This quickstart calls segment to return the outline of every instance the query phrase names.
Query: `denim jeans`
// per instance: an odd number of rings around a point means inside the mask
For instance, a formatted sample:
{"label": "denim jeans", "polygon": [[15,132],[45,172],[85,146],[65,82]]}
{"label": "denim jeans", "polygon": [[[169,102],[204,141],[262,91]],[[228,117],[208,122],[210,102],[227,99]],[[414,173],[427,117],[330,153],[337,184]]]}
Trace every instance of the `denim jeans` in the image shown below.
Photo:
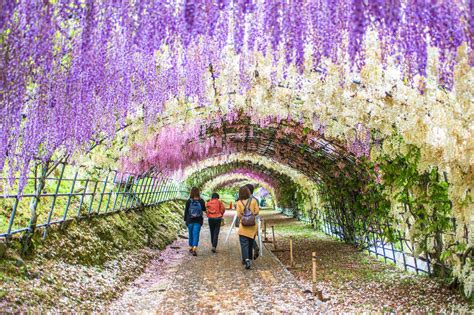
{"label": "denim jeans", "polygon": [[253,242],[253,247],[254,251],[257,251],[258,247],[257,240],[254,239]]}
{"label": "denim jeans", "polygon": [[222,219],[220,218],[209,218],[208,221],[210,229],[210,231],[212,247],[217,248],[219,232],[220,232],[221,223]]}
{"label": "denim jeans", "polygon": [[198,223],[191,223],[188,225],[189,241],[189,246],[191,247],[198,246],[201,227],[202,226]]}
{"label": "denim jeans", "polygon": [[253,260],[253,253],[254,239],[246,237],[246,236],[239,235],[240,246],[241,246],[242,261],[244,261],[247,259]]}

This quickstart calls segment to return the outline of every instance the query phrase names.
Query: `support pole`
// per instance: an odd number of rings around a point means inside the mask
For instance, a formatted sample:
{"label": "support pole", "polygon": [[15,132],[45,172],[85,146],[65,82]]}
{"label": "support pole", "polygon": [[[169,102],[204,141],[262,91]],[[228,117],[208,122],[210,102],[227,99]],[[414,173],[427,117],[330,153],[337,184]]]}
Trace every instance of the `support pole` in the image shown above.
{"label": "support pole", "polygon": [[323,298],[322,291],[317,289],[316,283],[316,252],[312,252],[312,290],[313,296],[316,296],[319,300],[324,302],[326,301],[328,301]]}
{"label": "support pole", "polygon": [[317,294],[316,279],[316,252],[312,252],[312,291],[314,296],[318,295]]}
{"label": "support pole", "polygon": [[37,173],[38,164],[36,165],[35,176],[35,190],[34,195],[31,200],[29,205],[30,213],[30,221],[28,227],[28,229],[25,233],[21,238],[22,250],[22,254],[26,254],[30,251],[31,243],[32,238],[36,229],[37,221],[38,217],[37,208],[41,198],[43,191],[46,185],[46,181],[47,175],[49,168],[49,162],[44,163],[46,164],[41,164],[41,175],[38,176]]}
{"label": "support pole", "polygon": [[267,224],[265,220],[264,223],[264,240],[267,241],[268,241],[267,232]]}
{"label": "support pole", "polygon": [[290,243],[290,266],[293,267],[294,267],[293,251],[293,241],[291,237],[289,241]]}
{"label": "support pole", "polygon": [[273,241],[269,240],[267,232],[267,222],[265,221],[263,221],[264,225],[263,229],[264,231],[264,236],[263,243],[273,243]]}
{"label": "support pole", "polygon": [[277,246],[275,236],[274,227],[273,224],[271,228],[272,228],[272,229],[273,244],[275,251],[277,248]]}

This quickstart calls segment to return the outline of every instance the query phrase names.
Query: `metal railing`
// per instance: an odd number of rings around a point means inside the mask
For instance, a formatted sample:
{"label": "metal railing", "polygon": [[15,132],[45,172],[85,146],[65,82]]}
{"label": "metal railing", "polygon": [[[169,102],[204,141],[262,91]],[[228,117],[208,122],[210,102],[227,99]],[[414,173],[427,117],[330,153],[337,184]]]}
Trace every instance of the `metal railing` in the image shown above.
{"label": "metal railing", "polygon": [[0,178],[0,237],[9,238],[18,233],[28,231],[33,228],[44,228],[44,238],[47,233],[49,226],[71,220],[112,213],[125,210],[155,205],[167,201],[187,198],[188,192],[186,186],[182,183],[171,180],[157,174],[138,177],[131,174],[123,173],[113,170],[89,169],[85,167],[76,167],[63,163],[56,165],[54,170],[50,170],[36,166],[28,178],[25,186],[21,187],[19,178],[15,178],[10,185],[9,193],[3,188],[6,180],[5,178]]}
{"label": "metal railing", "polygon": [[[364,236],[356,236],[355,244],[363,244],[366,251],[370,254],[374,255],[378,258],[380,257],[386,262],[391,262],[407,271],[426,274],[432,274],[432,266],[430,260],[413,254],[413,249],[409,241],[402,237],[401,233],[398,233],[399,237],[395,243],[387,241],[376,229],[367,229]],[[326,212],[317,210],[318,215],[317,217],[319,230],[328,235],[336,238],[342,241],[346,239],[344,235],[344,231],[340,224],[328,216]],[[285,208],[278,208],[276,209],[286,216],[295,217],[299,220],[307,223],[311,223],[311,219],[300,212]]]}

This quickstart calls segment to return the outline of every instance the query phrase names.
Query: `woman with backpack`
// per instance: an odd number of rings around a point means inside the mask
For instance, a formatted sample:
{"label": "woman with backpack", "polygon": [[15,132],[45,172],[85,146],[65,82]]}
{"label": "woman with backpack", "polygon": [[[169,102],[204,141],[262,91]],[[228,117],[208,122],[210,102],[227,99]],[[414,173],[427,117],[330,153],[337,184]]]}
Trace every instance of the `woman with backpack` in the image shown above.
{"label": "woman with backpack", "polygon": [[239,189],[239,200],[236,205],[237,214],[240,222],[238,234],[241,247],[242,261],[246,269],[251,269],[251,261],[253,257],[254,241],[258,231],[256,216],[259,214],[259,208],[258,203],[255,198],[251,198],[251,194],[249,188],[244,186]]}
{"label": "woman with backpack", "polygon": [[190,197],[186,203],[184,214],[184,220],[188,228],[190,252],[193,256],[197,256],[197,248],[199,241],[200,231],[203,224],[203,214],[206,210],[205,204],[204,200],[200,197],[200,193],[199,188],[193,187],[190,193]]}
{"label": "woman with backpack", "polygon": [[206,203],[207,214],[210,231],[212,248],[212,252],[216,254],[216,250],[218,242],[218,238],[222,221],[223,216],[225,212],[225,207],[223,203],[219,200],[219,196],[217,193],[213,193],[211,197],[212,199]]}
{"label": "woman with backpack", "polygon": [[[259,253],[260,249],[259,248],[256,240],[254,238],[253,247],[253,251],[254,257],[253,255],[253,260],[255,260],[259,257]],[[249,190],[250,192],[250,198],[252,198],[256,200],[258,206],[259,202],[258,199],[253,195],[254,191],[254,185],[253,185],[249,183],[245,185]]]}

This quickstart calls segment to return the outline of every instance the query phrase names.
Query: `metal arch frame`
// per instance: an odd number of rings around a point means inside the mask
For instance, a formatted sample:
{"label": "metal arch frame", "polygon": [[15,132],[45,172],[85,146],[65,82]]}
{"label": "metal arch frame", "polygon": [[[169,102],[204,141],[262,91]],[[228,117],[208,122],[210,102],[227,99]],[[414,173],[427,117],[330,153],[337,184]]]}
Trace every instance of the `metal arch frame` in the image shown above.
{"label": "metal arch frame", "polygon": [[225,181],[215,186],[214,187],[215,190],[219,190],[220,188],[236,186],[242,186],[239,184],[244,183],[249,181],[247,178],[243,177],[242,178],[232,179],[228,181]]}
{"label": "metal arch frame", "polygon": [[[275,191],[276,189],[271,185],[264,181],[256,180],[249,176],[243,175],[241,173],[240,177],[234,178],[228,180],[224,180],[215,185],[210,187],[213,191],[217,191],[225,187],[237,187],[239,188],[245,184],[250,183],[259,185],[267,190],[274,200],[278,200],[277,194]],[[216,178],[225,178],[226,174],[222,174]]]}
{"label": "metal arch frame", "polygon": [[[219,187],[223,187],[223,184],[232,184],[238,182],[257,182],[263,186],[267,186],[268,188],[278,192],[280,189],[283,182],[279,181],[275,183],[271,182],[271,177],[264,179],[265,178],[259,179],[254,178],[250,175],[238,173],[233,173],[234,169],[228,169],[227,171],[223,170],[219,173],[215,173],[217,174],[211,178],[206,178],[206,180],[200,183],[198,187],[204,187],[209,183],[215,180],[219,179],[223,179],[227,176],[231,176],[234,175],[239,178],[230,179],[217,184],[219,186],[212,186],[212,188]],[[266,174],[260,171],[256,171],[260,174]],[[244,167],[244,169],[253,171]],[[243,167],[241,167],[235,169],[239,169]]]}
{"label": "metal arch frame", "polygon": [[[242,168],[246,168],[250,170],[254,170],[260,173],[273,178],[282,184],[286,182],[294,182],[289,176],[267,168],[261,165],[251,163],[247,161],[237,161],[205,168],[196,172],[192,174],[188,177],[187,181],[195,183],[200,186],[204,185],[206,183],[216,177],[227,173],[235,169]],[[204,177],[199,180],[199,182],[194,180],[197,177]]]}
{"label": "metal arch frame", "polygon": [[228,163],[207,167],[191,174],[187,179],[188,184],[198,186],[196,187],[201,187],[218,176],[221,176],[231,172],[236,169],[242,168],[252,170],[274,179],[275,179],[276,183],[266,183],[274,189],[275,194],[274,198],[278,200],[283,186],[289,183],[299,186],[299,184],[286,174],[268,168],[259,164],[254,164],[249,161],[235,161]]}
{"label": "metal arch frame", "polygon": [[[348,173],[361,177],[363,170],[357,168],[353,162],[348,158],[325,152],[321,155],[321,151],[291,143],[287,140],[280,140],[271,138],[265,136],[264,131],[259,130],[255,131],[253,137],[247,136],[242,142],[241,133],[225,131],[226,145],[234,144],[238,147],[241,143],[244,147],[235,152],[253,152],[279,161],[293,168],[298,169],[316,182],[319,182],[335,178],[330,172],[336,165],[340,161],[344,163],[346,169],[350,170]],[[216,130],[208,130],[207,135],[202,135],[198,140],[192,139],[189,142],[201,141],[212,136],[218,136],[223,134]],[[286,156],[284,155],[279,157],[279,150],[277,146],[288,149],[288,152],[293,153]],[[296,159],[297,156],[302,156],[301,160]],[[328,143],[323,147],[329,147]],[[318,151],[318,156],[314,153]],[[267,131],[272,129],[266,128]]]}

